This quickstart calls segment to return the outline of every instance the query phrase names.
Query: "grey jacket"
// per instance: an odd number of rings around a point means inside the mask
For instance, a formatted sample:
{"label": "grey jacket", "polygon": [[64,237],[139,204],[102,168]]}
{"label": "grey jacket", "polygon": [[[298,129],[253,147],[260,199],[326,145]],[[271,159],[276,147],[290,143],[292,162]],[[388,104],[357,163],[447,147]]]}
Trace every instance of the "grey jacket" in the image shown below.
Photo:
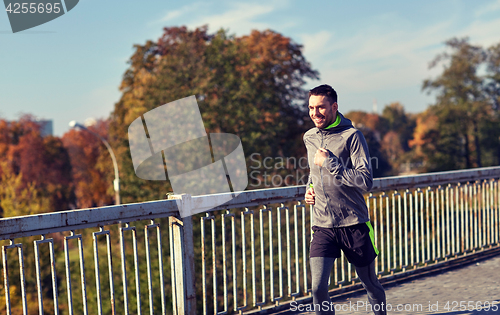
{"label": "grey jacket", "polygon": [[[366,141],[361,132],[353,127],[351,121],[338,112],[341,118],[340,124],[335,127],[324,129],[313,128],[306,132],[303,138],[307,150],[310,172],[308,186],[313,185],[315,193],[315,202],[312,220],[314,225],[328,228],[349,226],[369,221],[368,209],[362,193],[371,189],[373,182],[373,177],[368,148]],[[314,157],[316,152],[319,147],[327,149],[330,153],[321,167],[314,164]]]}

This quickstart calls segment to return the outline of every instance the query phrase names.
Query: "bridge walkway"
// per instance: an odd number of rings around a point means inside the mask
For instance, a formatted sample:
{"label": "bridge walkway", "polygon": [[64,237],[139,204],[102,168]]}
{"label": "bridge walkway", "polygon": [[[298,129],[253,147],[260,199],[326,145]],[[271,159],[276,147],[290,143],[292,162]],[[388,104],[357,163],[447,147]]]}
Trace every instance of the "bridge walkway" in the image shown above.
{"label": "bridge walkway", "polygon": [[[460,266],[451,270],[435,273],[412,280],[385,284],[388,307],[392,307],[392,311],[388,311],[388,314],[447,314],[451,315],[480,314],[488,315],[493,314],[500,314],[500,254],[485,260],[480,260],[471,264]],[[353,293],[331,299],[335,306],[336,314],[345,314],[368,315],[373,314],[367,306],[367,295],[364,290]],[[278,313],[282,315],[313,315],[315,313],[307,310],[310,304],[301,305],[303,311],[299,311],[299,303],[295,307],[292,303],[291,309]]]}

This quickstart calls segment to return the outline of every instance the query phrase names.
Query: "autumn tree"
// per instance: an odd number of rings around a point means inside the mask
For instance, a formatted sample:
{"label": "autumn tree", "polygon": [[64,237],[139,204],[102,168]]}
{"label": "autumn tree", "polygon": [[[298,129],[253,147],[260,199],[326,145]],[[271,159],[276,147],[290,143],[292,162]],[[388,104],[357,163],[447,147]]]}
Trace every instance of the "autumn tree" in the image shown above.
{"label": "autumn tree", "polygon": [[[33,181],[27,178],[21,171],[16,172],[12,166],[12,161],[4,159],[0,161],[0,208],[1,216],[5,218],[9,217],[39,214],[45,212],[50,211],[57,196],[46,195],[47,189],[42,189]],[[7,262],[10,266],[9,270],[10,294],[12,305],[12,314],[20,314],[23,312],[21,300],[22,298],[21,293],[20,272],[19,268],[15,268],[12,262],[18,262],[17,251],[8,250],[4,253],[6,256]],[[35,269],[35,262],[31,259],[25,259],[24,264],[24,270],[26,294],[29,313],[36,313],[38,310]],[[53,309],[53,304],[51,286],[52,277],[51,277],[48,264],[41,264],[42,269],[41,278],[43,285],[42,291],[44,296],[44,309]],[[0,120],[0,135],[1,139],[0,149],[4,153],[8,153],[11,145],[6,141],[12,133],[7,132],[10,124],[4,120]],[[16,243],[23,243],[23,252],[26,257],[34,257],[34,252],[33,241],[40,238],[38,237],[16,238]],[[40,256],[41,261],[50,261],[49,255],[49,251],[41,251]],[[61,250],[61,242],[54,242],[56,252]],[[0,304],[5,304],[5,293],[0,294]],[[3,286],[0,290],[4,290]]]}
{"label": "autumn tree", "polygon": [[128,146],[127,129],[131,122],[148,111],[169,102],[192,95],[196,95],[207,132],[221,132],[234,133],[240,137],[247,159],[254,151],[264,156],[291,155],[304,150],[300,135],[310,126],[305,105],[307,94],[302,88],[306,78],[316,79],[318,75],[302,55],[302,46],[294,42],[289,38],[272,31],[254,31],[249,35],[238,37],[229,35],[224,29],[210,35],[206,26],[192,30],[182,27],[165,28],[162,36],[156,41],[148,41],[143,45],[135,45],[135,52],[130,59],[130,66],[124,75],[121,87],[122,95],[111,116],[110,134],[112,143],[119,157],[124,202],[164,198],[165,193],[170,189],[168,183],[141,180],[134,174]]}
{"label": "autumn tree", "polygon": [[414,129],[416,124],[415,119],[413,115],[406,112],[404,107],[400,102],[395,102],[385,106],[382,112],[381,116],[386,124],[387,131],[392,131],[398,135],[400,144],[404,152],[408,152],[410,149],[408,143],[409,140],[412,139]]}
{"label": "autumn tree", "polygon": [[371,113],[363,111],[351,111],[345,114],[346,118],[350,119],[355,127],[366,127],[372,130],[376,133],[377,137],[380,138],[387,132],[386,128],[387,124],[384,117],[381,116],[376,113]]}
{"label": "autumn tree", "polygon": [[[453,134],[460,131],[448,128],[456,126],[452,124],[443,125],[439,117],[446,114],[439,111],[433,106],[425,111],[417,115],[416,125],[413,137],[409,142],[409,145],[412,149],[412,162],[422,165],[419,169],[420,172],[438,170],[442,170],[459,169],[464,168],[463,159],[463,144],[459,137],[452,137]],[[455,113],[450,113],[452,120]]]}
{"label": "autumn tree", "polygon": [[31,185],[37,190],[39,195],[50,197],[50,205],[44,212],[70,209],[74,204],[74,196],[71,183],[71,167],[68,154],[59,138],[52,136],[48,136],[42,137],[40,133],[40,126],[32,116],[25,115],[17,121],[12,121],[0,120],[0,154],[3,158],[4,166],[0,171],[0,175],[7,170],[15,175],[22,174],[19,189],[26,189]]}
{"label": "autumn tree", "polygon": [[[114,174],[112,162],[108,151],[100,139],[88,131],[72,129],[63,135],[62,141],[70,157],[72,168],[72,175],[77,208],[84,208],[109,205],[114,203],[114,197],[113,184]],[[106,140],[108,136],[108,121],[104,120],[98,120],[93,126],[89,126],[88,129],[98,134]]]}
{"label": "autumn tree", "polygon": [[415,127],[415,119],[414,115],[406,112],[404,107],[400,102],[395,102],[385,106],[381,115],[381,119],[384,123],[383,128],[386,132],[382,135],[381,146],[381,151],[384,152],[393,169],[392,174],[398,174],[402,171],[401,168],[404,164],[411,163],[412,157],[410,151],[409,142],[412,138]]}

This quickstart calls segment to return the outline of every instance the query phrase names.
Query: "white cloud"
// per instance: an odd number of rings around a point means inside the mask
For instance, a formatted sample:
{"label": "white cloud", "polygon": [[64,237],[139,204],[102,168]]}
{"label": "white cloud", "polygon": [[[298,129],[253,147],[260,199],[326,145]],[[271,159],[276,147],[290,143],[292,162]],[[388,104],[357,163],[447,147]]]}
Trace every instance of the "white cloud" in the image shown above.
{"label": "white cloud", "polygon": [[253,29],[266,29],[272,27],[269,23],[257,21],[257,18],[263,15],[273,12],[275,9],[274,3],[261,4],[237,3],[232,4],[229,10],[219,14],[205,16],[199,19],[193,20],[189,25],[193,27],[201,25],[208,24],[211,30],[214,31],[222,28],[226,29],[229,28],[230,33],[234,33],[241,35],[248,32]]}
{"label": "white cloud", "polygon": [[322,30],[318,32],[313,34],[303,34],[299,35],[300,40],[301,38],[301,43],[304,47],[304,54],[308,55],[311,58],[319,58],[324,56],[333,50],[335,46],[330,44],[330,40],[334,34],[331,31]]}
{"label": "white cloud", "polygon": [[185,18],[186,16],[191,15],[197,14],[207,8],[206,7],[207,3],[199,2],[195,2],[184,6],[176,10],[169,10],[159,19],[152,21],[151,24],[164,24],[165,22],[169,22],[177,20],[181,18]]}
{"label": "white cloud", "polygon": [[[270,0],[250,3],[242,2],[226,2],[222,3],[218,2],[198,2],[184,6],[176,10],[169,11],[161,18],[151,23],[154,24],[165,24],[165,22],[174,23],[178,22],[191,28],[198,27],[202,25],[208,24],[211,32],[217,31],[219,28],[229,29],[230,33],[239,35],[248,34],[251,30],[256,29],[261,30],[271,28],[277,24],[272,19],[268,19],[264,22],[266,16],[287,5],[288,0]],[[280,30],[295,24],[294,22],[288,21],[286,25],[280,24]]]}
{"label": "white cloud", "polygon": [[159,21],[164,22],[166,22],[172,20],[181,16],[186,12],[187,12],[188,7],[184,7],[184,8],[178,10],[170,11]]}
{"label": "white cloud", "polygon": [[497,1],[490,3],[489,3],[478,8],[474,13],[475,17],[480,17],[491,13],[500,10],[500,0],[497,0]]}
{"label": "white cloud", "polygon": [[345,80],[358,90],[371,91],[401,87],[405,87],[414,85],[430,75],[427,65],[430,60],[443,49],[442,42],[449,37],[443,35],[452,24],[448,20],[438,24],[414,31],[394,30],[383,29],[371,31],[361,30],[348,38],[342,38],[326,31],[301,36],[305,46],[304,54],[315,65],[321,65],[320,71],[324,79],[337,80]]}
{"label": "white cloud", "polygon": [[494,44],[498,44],[500,41],[499,31],[500,29],[500,13],[499,17],[495,19],[486,21],[481,19],[475,20],[460,32],[460,37],[469,36],[472,44],[478,44],[483,46],[488,47]]}

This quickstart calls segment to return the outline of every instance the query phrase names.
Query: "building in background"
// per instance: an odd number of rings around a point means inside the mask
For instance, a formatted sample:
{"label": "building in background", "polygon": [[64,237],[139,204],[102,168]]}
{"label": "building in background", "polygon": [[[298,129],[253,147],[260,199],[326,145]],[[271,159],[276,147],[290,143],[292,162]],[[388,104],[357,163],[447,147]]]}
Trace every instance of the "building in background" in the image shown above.
{"label": "building in background", "polygon": [[38,119],[35,121],[39,124],[40,128],[40,133],[42,137],[47,137],[45,136],[53,135],[53,120]]}

